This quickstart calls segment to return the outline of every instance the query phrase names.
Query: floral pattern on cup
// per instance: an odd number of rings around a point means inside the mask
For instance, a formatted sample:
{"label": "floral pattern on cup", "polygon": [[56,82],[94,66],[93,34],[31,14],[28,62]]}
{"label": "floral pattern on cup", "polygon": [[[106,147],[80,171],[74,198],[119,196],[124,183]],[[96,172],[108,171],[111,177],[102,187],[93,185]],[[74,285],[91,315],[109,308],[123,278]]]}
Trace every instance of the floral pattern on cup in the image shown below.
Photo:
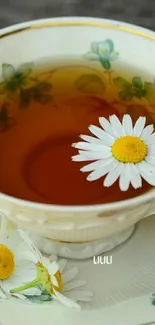
{"label": "floral pattern on cup", "polygon": [[130,101],[133,97],[140,98],[145,97],[146,95],[145,83],[143,83],[140,77],[134,77],[131,82],[129,82],[124,79],[120,77],[116,77],[118,78],[113,79],[114,84],[120,89],[119,93],[119,97],[123,100],[126,101]]}
{"label": "floral pattern on cup", "polygon": [[118,57],[119,53],[115,51],[114,44],[112,40],[110,39],[106,39],[105,41],[99,42],[93,42],[91,45],[91,51],[87,53],[86,53],[85,57],[90,60],[93,61],[99,61],[105,70],[110,70],[112,62],[116,60]]}
{"label": "floral pattern on cup", "polygon": [[35,100],[41,103],[42,104],[44,104],[48,102],[52,99],[50,95],[48,93],[52,86],[50,83],[39,81],[32,75],[33,71],[33,64],[34,63],[30,62],[28,63],[24,63],[20,65],[20,66],[16,68],[12,65],[9,63],[3,63],[2,66],[2,81],[0,84],[0,95],[5,95],[5,99],[7,99],[7,101],[16,99],[20,98],[20,106],[21,108],[25,107],[29,105],[31,100]]}

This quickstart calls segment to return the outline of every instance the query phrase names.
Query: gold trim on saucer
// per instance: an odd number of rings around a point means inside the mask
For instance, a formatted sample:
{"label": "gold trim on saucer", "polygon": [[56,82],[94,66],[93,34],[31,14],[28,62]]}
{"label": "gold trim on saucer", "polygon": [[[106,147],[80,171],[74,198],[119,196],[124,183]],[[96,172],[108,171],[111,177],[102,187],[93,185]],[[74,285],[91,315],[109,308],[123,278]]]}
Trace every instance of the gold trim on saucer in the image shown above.
{"label": "gold trim on saucer", "polygon": [[3,37],[9,36],[25,31],[39,29],[51,27],[56,27],[75,26],[79,26],[94,27],[98,27],[111,29],[115,30],[122,31],[132,34],[136,35],[155,41],[155,36],[151,36],[151,35],[141,31],[127,27],[120,25],[119,24],[115,25],[109,23],[103,22],[97,22],[89,21],[91,22],[85,21],[58,21],[53,21],[46,23],[42,23],[27,27],[24,27],[17,30],[11,31],[7,33],[0,35],[0,39],[5,38]]}

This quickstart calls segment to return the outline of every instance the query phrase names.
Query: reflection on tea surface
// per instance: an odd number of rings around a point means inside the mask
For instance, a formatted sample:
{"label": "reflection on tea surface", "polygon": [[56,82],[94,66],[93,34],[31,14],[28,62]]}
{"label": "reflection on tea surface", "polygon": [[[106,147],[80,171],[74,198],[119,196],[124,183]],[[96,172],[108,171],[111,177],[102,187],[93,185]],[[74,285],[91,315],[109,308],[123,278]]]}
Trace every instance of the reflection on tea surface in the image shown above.
{"label": "reflection on tea surface", "polygon": [[68,205],[81,205],[114,202],[134,197],[148,191],[151,187],[144,182],[142,188],[135,191],[132,187],[126,192],[121,192],[117,183],[110,188],[103,188],[103,179],[93,182],[87,182],[85,174],[80,172],[80,168],[86,163],[75,164],[71,161],[71,157],[76,154],[75,150],[71,145],[79,140],[79,134],[89,134],[88,128],[89,124],[99,125],[98,119],[101,115],[106,118],[115,113],[120,119],[124,113],[129,113],[134,123],[139,116],[147,116],[147,124],[154,122],[155,106],[155,89],[149,87],[150,83],[143,81],[145,77],[139,77],[140,73],[126,67],[120,67],[115,71],[106,71],[99,65],[95,66],[83,61],[73,60],[69,62],[64,61],[47,66],[34,69],[32,63],[23,65],[16,69],[8,64],[3,65],[3,76],[8,76],[0,84],[1,93],[0,126],[0,147],[1,151],[0,170],[0,192],[31,201],[46,203]]}

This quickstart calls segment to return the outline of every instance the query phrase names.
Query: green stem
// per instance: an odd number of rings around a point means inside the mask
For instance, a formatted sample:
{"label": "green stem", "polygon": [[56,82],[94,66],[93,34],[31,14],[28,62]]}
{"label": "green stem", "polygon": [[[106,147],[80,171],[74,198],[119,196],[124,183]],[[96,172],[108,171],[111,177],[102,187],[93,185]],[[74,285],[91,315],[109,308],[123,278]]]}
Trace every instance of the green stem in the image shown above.
{"label": "green stem", "polygon": [[41,284],[41,283],[40,279],[36,278],[36,279],[32,281],[27,284],[24,285],[11,290],[10,289],[10,293],[17,293],[30,288],[33,287],[35,287]]}

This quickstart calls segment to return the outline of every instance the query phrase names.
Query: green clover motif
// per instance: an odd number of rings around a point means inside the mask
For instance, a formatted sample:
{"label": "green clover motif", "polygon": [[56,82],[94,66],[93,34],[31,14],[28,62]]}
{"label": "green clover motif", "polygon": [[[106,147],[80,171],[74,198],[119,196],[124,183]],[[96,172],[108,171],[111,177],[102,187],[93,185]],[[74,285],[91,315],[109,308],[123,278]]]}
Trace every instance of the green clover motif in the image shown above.
{"label": "green clover motif", "polygon": [[40,82],[34,87],[26,89],[21,89],[20,96],[20,108],[24,108],[28,106],[30,104],[31,100],[33,100],[41,104],[45,104],[49,103],[52,99],[52,97],[51,95],[47,93],[52,87],[52,85],[46,82]]}
{"label": "green clover motif", "polygon": [[6,63],[3,63],[2,66],[2,76],[3,80],[0,84],[0,94],[4,94],[7,93],[12,99],[12,96],[19,94],[20,89],[23,88],[25,89],[34,86],[35,83],[36,85],[36,81],[32,78],[31,79],[29,75],[30,75],[32,71],[33,63],[25,63],[21,65],[16,69],[10,64]]}
{"label": "green clover motif", "polygon": [[131,82],[131,83],[127,81],[121,77],[118,77],[113,79],[114,84],[120,89],[119,96],[122,100],[126,101],[130,101],[133,97],[139,98],[139,99],[144,97],[146,96],[146,92],[145,85],[142,81],[140,77],[134,77]]}
{"label": "green clover motif", "polygon": [[86,54],[85,57],[90,60],[94,61],[98,61],[101,63],[105,70],[110,70],[111,68],[111,62],[117,59],[119,54],[119,53],[114,50],[114,44],[112,40],[108,39],[102,42],[93,42],[91,45],[91,51]]}

